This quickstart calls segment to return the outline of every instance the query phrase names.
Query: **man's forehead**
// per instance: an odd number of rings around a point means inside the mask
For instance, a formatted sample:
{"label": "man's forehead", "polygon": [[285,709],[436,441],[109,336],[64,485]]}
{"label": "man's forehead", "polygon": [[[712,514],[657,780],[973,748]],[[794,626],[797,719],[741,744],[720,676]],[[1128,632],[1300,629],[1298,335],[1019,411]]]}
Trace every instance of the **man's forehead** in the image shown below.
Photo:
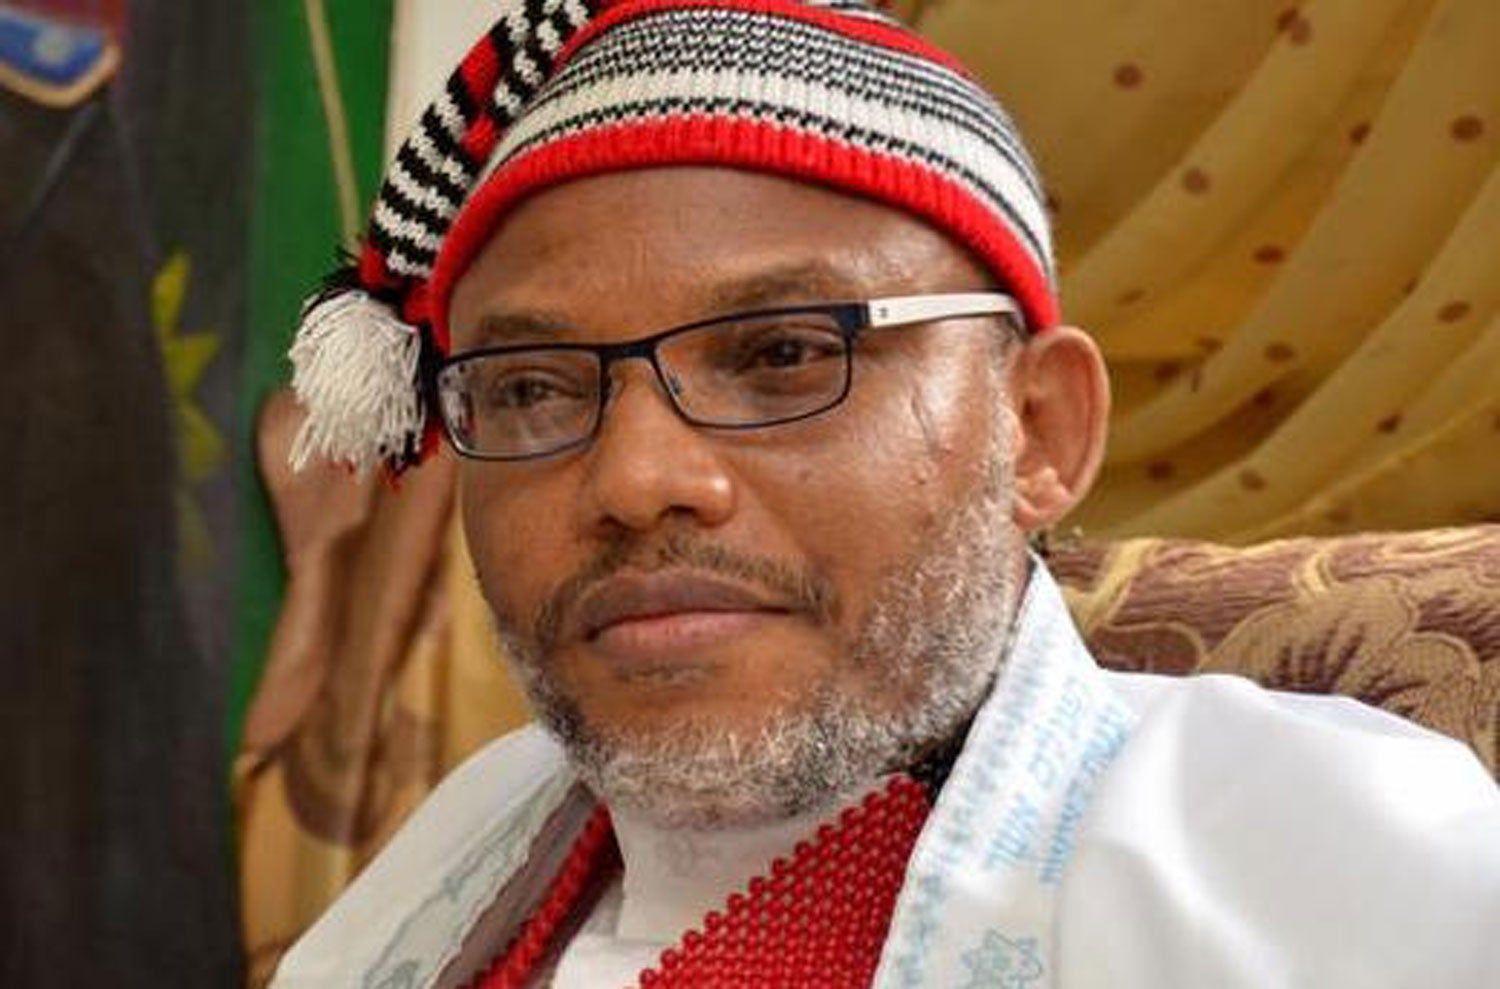
{"label": "man's forehead", "polygon": [[[698,288],[697,306],[703,318],[806,302],[852,301],[861,299],[871,291],[866,269],[841,265],[827,258],[819,257],[779,263],[765,269],[726,273],[722,278],[704,281]],[[457,324],[465,345],[484,346],[562,339],[590,330],[578,313],[568,311],[564,281],[558,281],[555,288],[564,295],[561,306],[527,305],[523,295],[500,293],[482,304],[476,318]]]}
{"label": "man's forehead", "polygon": [[718,258],[746,253],[771,255],[761,266],[798,260],[798,254],[855,254],[889,240],[933,245],[944,238],[930,224],[907,212],[862,196],[791,178],[729,167],[675,166],[624,170],[561,183],[526,198],[492,230],[482,253],[507,253],[506,266],[547,263],[560,255],[577,264],[579,256],[597,252],[613,260],[633,251],[647,258],[676,253]]}
{"label": "man's forehead", "polygon": [[520,207],[495,233],[457,287],[451,312],[453,327],[462,346],[564,335],[590,314],[601,296],[621,306],[649,307],[658,300],[674,312],[660,318],[683,320],[800,302],[847,301],[884,293],[914,292],[936,287],[979,287],[987,278],[981,265],[928,224],[885,205],[786,179],[734,169],[650,169],[598,177],[554,188]]}

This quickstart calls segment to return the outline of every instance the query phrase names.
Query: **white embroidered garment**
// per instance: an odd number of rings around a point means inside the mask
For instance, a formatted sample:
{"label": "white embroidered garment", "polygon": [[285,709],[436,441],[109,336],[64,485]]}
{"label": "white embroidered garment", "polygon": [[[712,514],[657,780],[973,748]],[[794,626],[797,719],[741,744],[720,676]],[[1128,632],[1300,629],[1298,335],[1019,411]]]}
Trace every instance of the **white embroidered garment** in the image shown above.
{"label": "white embroidered garment", "polygon": [[[1011,655],[974,725],[914,851],[875,982],[878,987],[1061,989],[1312,987],[1494,989],[1500,978],[1500,791],[1465,746],[1353,701],[1271,693],[1235,677],[1164,678],[1101,672],[1090,659],[1048,574],[1038,565],[1026,594]],[[445,973],[482,911],[555,857],[559,816],[581,816],[574,781],[557,746],[533,727],[494,743],[445,780],[391,844],[285,958],[276,987],[427,987],[471,973]]]}

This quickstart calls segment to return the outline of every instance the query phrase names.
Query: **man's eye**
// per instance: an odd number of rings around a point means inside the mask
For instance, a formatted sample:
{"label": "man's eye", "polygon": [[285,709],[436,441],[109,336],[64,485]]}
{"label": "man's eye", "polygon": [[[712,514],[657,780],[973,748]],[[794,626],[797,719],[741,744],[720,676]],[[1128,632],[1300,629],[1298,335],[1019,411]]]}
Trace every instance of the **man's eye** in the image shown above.
{"label": "man's eye", "polygon": [[843,348],[839,338],[823,330],[798,331],[794,330],[779,330],[761,336],[742,352],[738,367],[740,371],[776,370],[795,369],[815,362],[840,357]]}
{"label": "man's eye", "polygon": [[483,391],[486,407],[499,410],[525,410],[550,402],[577,400],[580,396],[578,387],[556,376],[534,372],[517,372],[496,376]]}

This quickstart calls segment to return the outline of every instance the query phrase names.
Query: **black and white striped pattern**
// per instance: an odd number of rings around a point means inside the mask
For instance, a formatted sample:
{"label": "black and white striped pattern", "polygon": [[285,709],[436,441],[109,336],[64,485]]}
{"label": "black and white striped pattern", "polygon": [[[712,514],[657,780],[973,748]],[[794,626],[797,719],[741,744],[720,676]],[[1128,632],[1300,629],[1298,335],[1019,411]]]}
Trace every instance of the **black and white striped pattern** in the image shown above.
{"label": "black and white striped pattern", "polygon": [[429,276],[441,242],[486,162],[474,160],[463,142],[478,114],[488,114],[501,134],[527,107],[531,99],[549,77],[555,57],[573,34],[594,16],[598,0],[529,0],[509,7],[480,44],[488,47],[499,75],[487,100],[481,105],[470,90],[474,62],[483,57],[477,50],[449,80],[442,94],[425,111],[388,170],[370,222],[369,241],[384,255],[387,268],[395,274],[422,279]]}
{"label": "black and white striped pattern", "polygon": [[400,274],[421,276],[427,273],[442,236],[468,194],[479,171],[458,144],[467,128],[465,116],[467,97],[461,80],[451,78],[444,93],[426,110],[392,162],[375,205],[370,224],[370,241],[385,255],[389,269]]}

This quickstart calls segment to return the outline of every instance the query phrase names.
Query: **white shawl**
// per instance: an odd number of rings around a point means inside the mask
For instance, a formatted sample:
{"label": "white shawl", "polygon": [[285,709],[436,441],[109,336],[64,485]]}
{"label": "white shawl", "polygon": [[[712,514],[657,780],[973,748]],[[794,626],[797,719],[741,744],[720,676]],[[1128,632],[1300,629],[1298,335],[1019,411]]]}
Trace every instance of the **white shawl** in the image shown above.
{"label": "white shawl", "polygon": [[[1235,677],[1165,678],[1100,671],[1090,658],[1049,575],[1037,566],[1022,607],[1014,645],[992,695],[982,708],[914,852],[875,983],[879,987],[1042,989],[1341,987],[1500,988],[1500,791],[1465,746],[1353,701],[1271,693]],[[585,804],[556,744],[530,727],[493,743],[446,779],[377,859],[287,956],[273,984],[278,987],[431,987],[486,907],[553,861]]]}

